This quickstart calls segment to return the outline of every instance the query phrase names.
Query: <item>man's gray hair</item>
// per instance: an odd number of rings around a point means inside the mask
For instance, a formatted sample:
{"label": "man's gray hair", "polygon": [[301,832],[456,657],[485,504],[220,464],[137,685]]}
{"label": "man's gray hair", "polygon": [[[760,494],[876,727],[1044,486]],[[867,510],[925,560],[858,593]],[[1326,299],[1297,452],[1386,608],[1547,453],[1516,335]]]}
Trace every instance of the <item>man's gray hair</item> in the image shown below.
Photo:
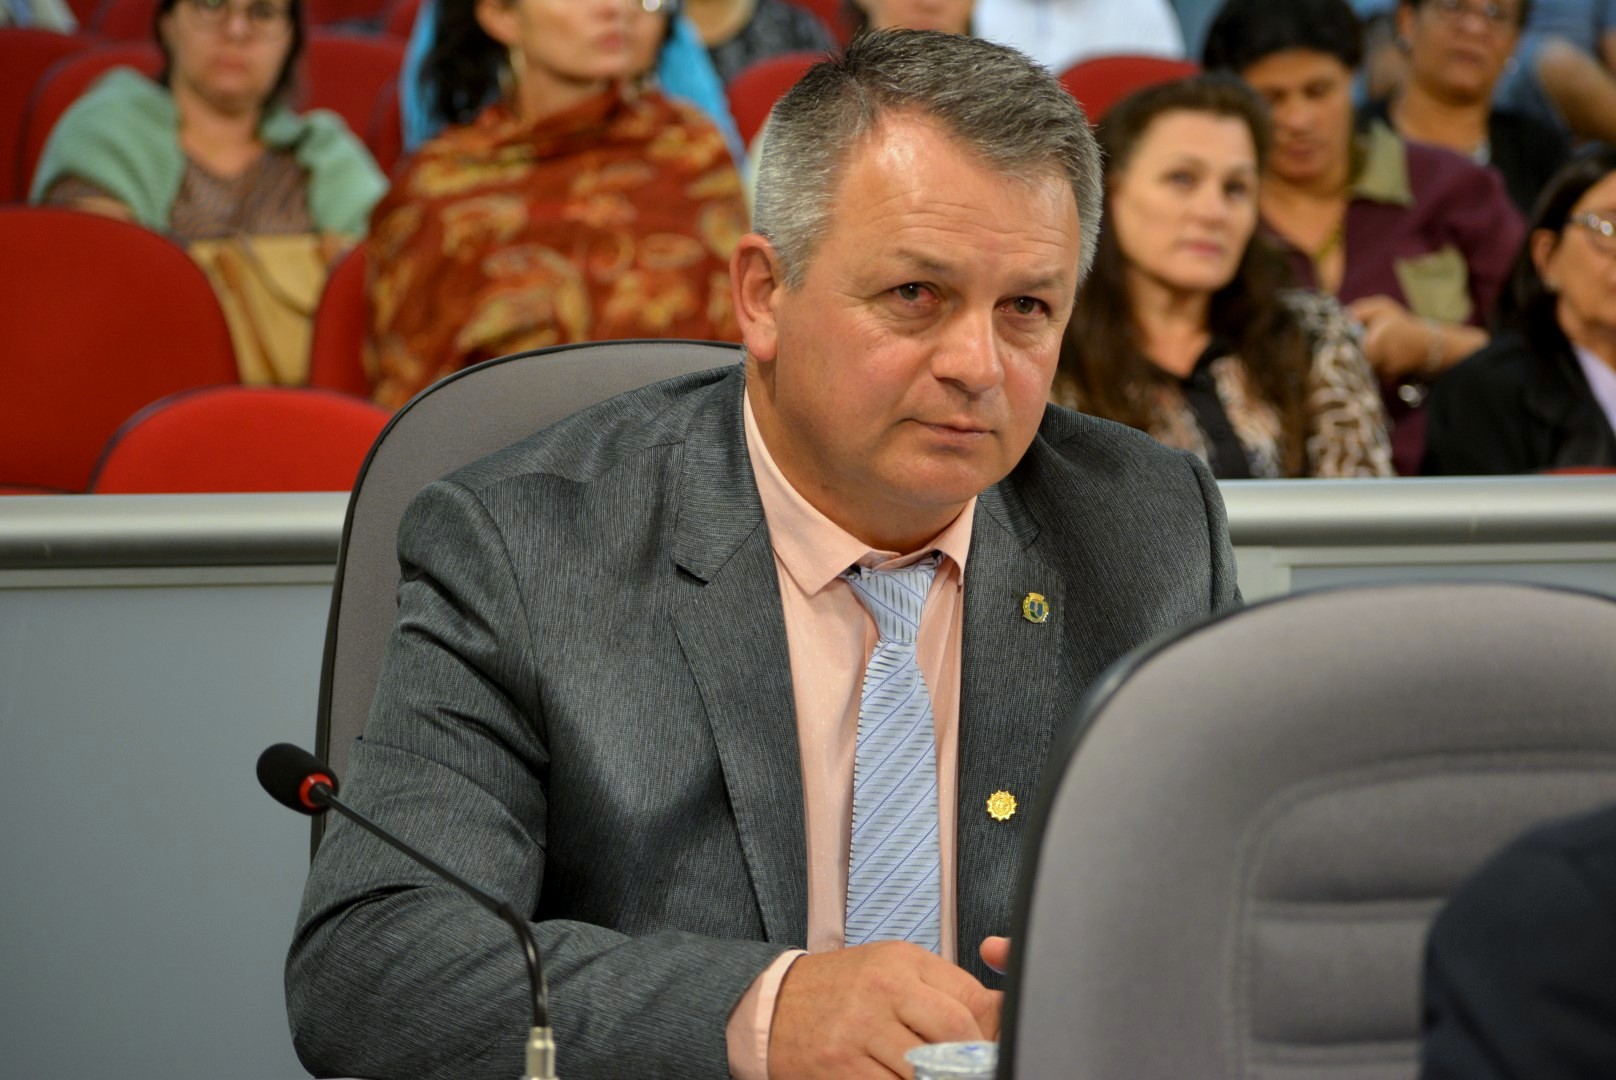
{"label": "man's gray hair", "polygon": [[815,65],[777,104],[770,115],[757,175],[753,228],[771,242],[782,264],[782,277],[787,288],[798,288],[828,222],[842,173],[854,147],[888,116],[910,112],[931,119],[1003,175],[1033,179],[1064,173],[1074,194],[1081,227],[1080,282],[1086,277],[1095,253],[1104,202],[1101,153],[1081,107],[1048,72],[1015,50],[976,38],[932,31],[892,30],[861,33],[842,54]]}

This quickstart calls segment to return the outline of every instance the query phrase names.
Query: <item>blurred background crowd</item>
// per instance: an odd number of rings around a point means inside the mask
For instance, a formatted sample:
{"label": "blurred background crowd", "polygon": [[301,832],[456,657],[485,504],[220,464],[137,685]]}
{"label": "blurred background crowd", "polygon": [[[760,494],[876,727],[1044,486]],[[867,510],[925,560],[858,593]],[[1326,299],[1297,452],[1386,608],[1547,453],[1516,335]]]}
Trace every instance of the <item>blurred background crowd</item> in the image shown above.
{"label": "blurred background crowd", "polygon": [[[773,102],[815,58],[867,28],[905,27],[981,35],[1019,48],[1059,75],[1096,123],[1107,154],[1107,200],[1098,256],[1064,340],[1052,400],[1141,428],[1206,460],[1221,479],[1616,470],[1616,149],[1616,0],[612,0],[0,0],[0,309],[0,354],[19,388],[0,409],[0,492],[346,488],[371,438],[418,391],[474,362],[547,345],[621,338],[736,339],[727,259],[748,224],[748,180]],[[224,477],[248,438],[314,461],[295,476]]]}

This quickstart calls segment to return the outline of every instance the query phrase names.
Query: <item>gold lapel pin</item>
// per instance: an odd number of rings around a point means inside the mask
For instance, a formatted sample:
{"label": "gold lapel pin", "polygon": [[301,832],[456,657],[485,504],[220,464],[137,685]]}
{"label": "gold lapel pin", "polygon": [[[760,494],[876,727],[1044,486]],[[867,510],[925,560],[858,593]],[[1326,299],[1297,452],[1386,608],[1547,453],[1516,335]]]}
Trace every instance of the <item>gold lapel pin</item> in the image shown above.
{"label": "gold lapel pin", "polygon": [[1036,624],[1046,623],[1050,613],[1050,606],[1045,596],[1037,592],[1029,592],[1022,601],[1021,610],[1023,618],[1027,621]]}
{"label": "gold lapel pin", "polygon": [[992,819],[1001,822],[1006,821],[1016,813],[1017,807],[1017,802],[1014,796],[1007,791],[1000,790],[993,793],[987,800],[987,812]]}

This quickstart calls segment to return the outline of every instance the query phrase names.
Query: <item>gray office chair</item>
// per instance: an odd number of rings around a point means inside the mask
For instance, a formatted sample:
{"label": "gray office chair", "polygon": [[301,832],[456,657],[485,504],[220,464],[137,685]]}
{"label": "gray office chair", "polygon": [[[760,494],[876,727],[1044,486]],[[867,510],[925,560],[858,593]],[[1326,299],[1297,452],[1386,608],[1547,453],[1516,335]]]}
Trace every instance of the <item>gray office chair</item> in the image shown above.
{"label": "gray office chair", "polygon": [[1024,1080],[1222,1080],[1400,1080],[1416,1074],[1420,975],[1425,934],[1444,897],[1494,850],[1535,822],[1616,801],[1616,600],[1528,585],[1475,583],[1371,587],[1295,594],[1212,620],[1126,658],[1097,686],[1054,742],[1023,852],[999,1076]]}
{"label": "gray office chair", "polygon": [[[678,341],[620,341],[563,346],[498,358],[461,371],[423,390],[397,413],[377,440],[361,470],[348,507],[337,564],[319,691],[316,752],[344,777],[350,747],[363,728],[378,681],[384,648],[395,616],[399,572],[395,536],[407,504],[426,484],[589,406],[623,392],[667,378],[735,363],[741,358],[738,346]],[[316,817],[313,844],[318,844],[322,819]]]}

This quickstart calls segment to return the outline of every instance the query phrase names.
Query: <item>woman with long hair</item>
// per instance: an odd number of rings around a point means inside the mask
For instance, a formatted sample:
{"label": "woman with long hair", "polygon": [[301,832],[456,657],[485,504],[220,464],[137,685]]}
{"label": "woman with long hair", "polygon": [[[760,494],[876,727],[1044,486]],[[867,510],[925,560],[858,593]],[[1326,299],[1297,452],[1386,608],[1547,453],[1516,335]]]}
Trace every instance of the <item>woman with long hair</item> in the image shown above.
{"label": "woman with long hair", "polygon": [[1270,135],[1262,102],[1235,78],[1213,74],[1150,87],[1110,109],[1099,132],[1106,159],[1106,215],[1093,268],[1068,326],[1053,394],[1054,401],[1145,430],[1161,441],[1199,455],[1220,478],[1387,475],[1392,471],[1383,411],[1354,327],[1333,300],[1291,288],[1286,266],[1257,233],[1258,186]]}
{"label": "woman with long hair", "polygon": [[739,181],[723,135],[697,110],[633,83],[648,57],[640,20],[667,17],[656,0],[440,0],[434,42],[422,70],[423,98],[447,126],[409,158],[374,216],[369,243],[377,401],[397,407],[429,383],[471,363],[516,351],[569,342],[646,337],[732,340],[738,337],[729,295],[728,256],[747,223]]}

